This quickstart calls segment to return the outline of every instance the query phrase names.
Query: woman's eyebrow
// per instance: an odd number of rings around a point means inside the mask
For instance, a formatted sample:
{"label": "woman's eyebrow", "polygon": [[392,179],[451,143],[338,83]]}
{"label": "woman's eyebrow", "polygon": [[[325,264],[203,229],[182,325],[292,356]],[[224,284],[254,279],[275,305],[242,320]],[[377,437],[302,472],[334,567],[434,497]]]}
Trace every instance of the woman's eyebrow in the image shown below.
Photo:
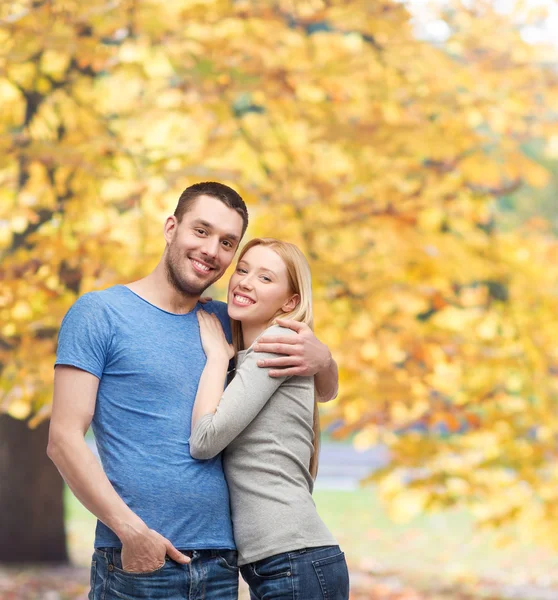
{"label": "woman's eyebrow", "polygon": [[[260,273],[262,271],[266,271],[274,275],[277,275],[273,270],[267,267],[260,267],[259,269]],[[246,266],[250,267],[250,263],[243,259],[237,263],[237,267],[238,267],[242,264]]]}

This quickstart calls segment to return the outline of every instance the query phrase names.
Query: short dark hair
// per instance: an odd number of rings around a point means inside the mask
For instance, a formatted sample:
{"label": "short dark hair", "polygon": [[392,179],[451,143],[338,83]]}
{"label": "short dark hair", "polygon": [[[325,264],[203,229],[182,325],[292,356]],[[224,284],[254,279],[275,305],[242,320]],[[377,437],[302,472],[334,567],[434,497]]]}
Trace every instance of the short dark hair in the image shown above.
{"label": "short dark hair", "polygon": [[179,198],[174,215],[180,223],[183,217],[189,210],[198,197],[205,195],[218,199],[228,207],[236,211],[242,218],[243,222],[242,237],[248,227],[248,213],[246,205],[240,195],[234,190],[228,186],[217,182],[202,182],[189,186],[184,190]]}

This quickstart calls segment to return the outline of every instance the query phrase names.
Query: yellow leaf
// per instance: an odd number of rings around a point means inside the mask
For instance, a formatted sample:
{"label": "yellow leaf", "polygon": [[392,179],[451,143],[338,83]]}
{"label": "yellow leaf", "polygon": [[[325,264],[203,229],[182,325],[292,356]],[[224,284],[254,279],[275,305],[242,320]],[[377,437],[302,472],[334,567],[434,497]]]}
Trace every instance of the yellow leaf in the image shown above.
{"label": "yellow leaf", "polygon": [[28,417],[31,411],[31,405],[27,401],[20,399],[11,402],[8,407],[7,412],[13,418],[22,420]]}

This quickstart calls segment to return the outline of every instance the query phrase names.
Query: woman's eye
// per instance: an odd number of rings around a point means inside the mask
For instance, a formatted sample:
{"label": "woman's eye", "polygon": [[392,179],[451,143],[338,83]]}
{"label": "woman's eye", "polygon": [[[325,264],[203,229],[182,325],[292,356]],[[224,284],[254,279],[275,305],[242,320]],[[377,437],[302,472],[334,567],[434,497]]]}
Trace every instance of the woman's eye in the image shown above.
{"label": "woman's eye", "polygon": [[271,279],[270,278],[266,276],[262,276],[262,280],[266,281],[267,282],[271,282]]}
{"label": "woman's eye", "polygon": [[242,274],[243,273],[247,272],[245,270],[241,268],[237,268],[237,272]]}

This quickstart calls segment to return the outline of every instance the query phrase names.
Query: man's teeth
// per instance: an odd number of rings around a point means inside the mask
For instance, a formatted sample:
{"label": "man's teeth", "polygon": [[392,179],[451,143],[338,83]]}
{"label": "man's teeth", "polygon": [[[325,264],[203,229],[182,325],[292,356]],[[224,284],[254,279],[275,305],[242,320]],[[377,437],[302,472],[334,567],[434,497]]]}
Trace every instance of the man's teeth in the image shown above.
{"label": "man's teeth", "polygon": [[245,304],[252,304],[255,302],[250,299],[242,296],[236,295],[235,296],[235,300],[240,303]]}
{"label": "man's teeth", "polygon": [[210,269],[210,268],[203,264],[195,260],[192,260],[193,263],[200,269],[205,271],[209,271]]}

